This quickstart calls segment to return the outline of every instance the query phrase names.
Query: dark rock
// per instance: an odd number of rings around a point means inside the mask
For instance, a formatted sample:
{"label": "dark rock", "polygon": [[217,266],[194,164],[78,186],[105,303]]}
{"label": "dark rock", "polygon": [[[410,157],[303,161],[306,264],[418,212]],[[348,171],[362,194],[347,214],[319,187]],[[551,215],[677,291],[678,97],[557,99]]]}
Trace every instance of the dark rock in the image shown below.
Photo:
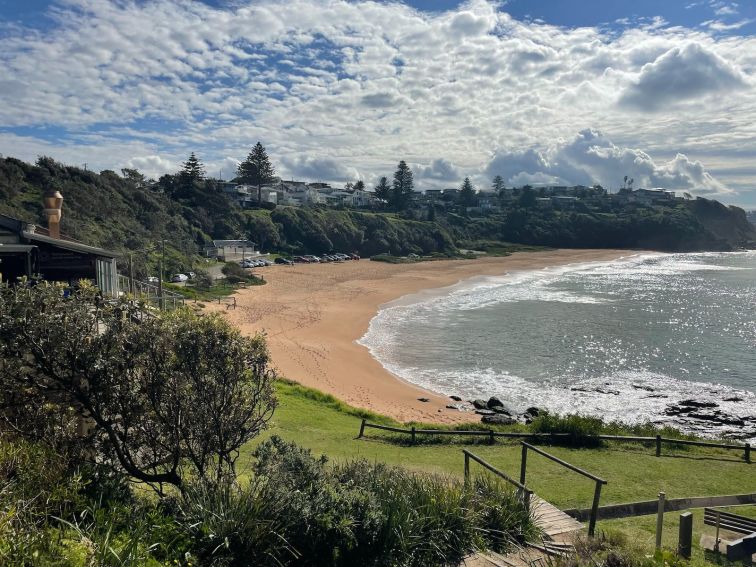
{"label": "dark rock", "polygon": [[423,402],[425,403],[430,402],[430,399],[428,398],[418,398],[418,401]]}
{"label": "dark rock", "polygon": [[713,408],[718,407],[718,404],[714,402],[711,402],[695,400],[689,399],[691,400],[686,400],[680,401],[677,405],[686,407],[703,408]]}
{"label": "dark rock", "polygon": [[668,398],[669,396],[665,394],[651,394],[643,397],[645,398],[643,399],[656,398]]}
{"label": "dark rock", "polygon": [[541,415],[543,413],[547,413],[543,409],[536,407],[530,407],[525,410],[526,414],[531,416],[533,417],[537,417]]}
{"label": "dark rock", "polygon": [[742,397],[736,396],[732,396],[734,397],[724,398],[723,401],[728,402],[740,402],[744,400]]}
{"label": "dark rock", "polygon": [[460,402],[462,401],[462,398],[458,396],[454,395],[453,395],[449,398],[455,401]]}
{"label": "dark rock", "polygon": [[601,388],[572,387],[570,391],[586,392],[588,393],[593,392],[605,394],[618,395],[621,393],[617,390],[612,390]]}
{"label": "dark rock", "polygon": [[471,401],[472,405],[477,409],[478,409],[482,410],[487,409],[487,402],[484,400],[480,399],[476,399]]}
{"label": "dark rock", "polygon": [[655,391],[655,389],[649,386],[642,385],[638,384],[632,384],[632,387],[635,389],[643,390],[651,392]]}
{"label": "dark rock", "polygon": [[507,415],[511,416],[515,413],[503,406],[489,406],[489,409],[499,414]]}
{"label": "dark rock", "polygon": [[464,404],[449,404],[451,405],[446,405],[446,408],[461,411],[467,411],[468,407]]}
{"label": "dark rock", "polygon": [[494,412],[494,411],[486,409],[478,409],[474,411],[476,414],[484,416],[490,416],[499,415]]}
{"label": "dark rock", "polygon": [[501,406],[502,408],[504,405],[502,401],[495,397],[490,397],[487,403],[488,410],[489,409],[493,409],[493,407]]}
{"label": "dark rock", "polygon": [[481,418],[481,422],[487,424],[507,425],[511,425],[517,423],[515,419],[507,415],[501,414],[496,414],[494,415],[486,415]]}

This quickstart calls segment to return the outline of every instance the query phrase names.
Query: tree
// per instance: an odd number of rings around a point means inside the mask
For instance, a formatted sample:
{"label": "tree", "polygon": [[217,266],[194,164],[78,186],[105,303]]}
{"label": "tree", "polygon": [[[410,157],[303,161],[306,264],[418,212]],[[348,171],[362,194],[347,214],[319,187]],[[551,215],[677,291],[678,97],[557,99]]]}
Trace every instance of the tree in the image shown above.
{"label": "tree", "polygon": [[275,170],[271,162],[263,145],[258,141],[244,161],[239,164],[237,171],[237,180],[245,184],[256,185],[258,189],[258,204],[262,204],[262,185],[268,183],[275,181]]}
{"label": "tree", "polygon": [[537,201],[537,195],[534,189],[529,185],[523,187],[520,195],[518,201],[519,206],[525,208],[532,208],[536,205]]}
{"label": "tree", "polygon": [[381,177],[378,185],[374,189],[374,191],[376,198],[388,204],[391,199],[391,186],[389,185],[386,177]]}
{"label": "tree", "polygon": [[182,180],[188,183],[193,183],[203,181],[205,178],[205,170],[204,166],[194,153],[192,152],[186,162],[183,163],[181,172],[180,173]]}
{"label": "tree", "polygon": [[431,222],[435,222],[436,218],[436,213],[435,206],[432,202],[428,205],[427,220]]}
{"label": "tree", "polygon": [[492,187],[496,194],[500,195],[503,190],[504,190],[505,186],[503,178],[499,175],[496,175],[493,180]]}
{"label": "tree", "polygon": [[475,205],[477,200],[475,190],[468,176],[464,180],[460,190],[459,197],[459,202],[462,206],[467,207],[471,207]]}
{"label": "tree", "polygon": [[403,159],[399,163],[395,173],[389,203],[394,209],[398,211],[406,209],[412,200],[414,187],[412,172]]}
{"label": "tree", "polygon": [[356,191],[364,191],[365,189],[365,185],[363,181],[359,180],[354,184],[353,189]]}
{"label": "tree", "polygon": [[[245,338],[220,317],[199,315],[183,309],[139,321],[140,305],[126,299],[104,303],[96,287],[84,284],[75,292],[61,285],[40,282],[36,285],[0,286],[0,415],[6,424],[24,437],[81,448],[79,457],[113,467],[163,493],[164,482],[183,489],[188,477],[218,482],[233,475],[239,448],[266,427],[276,405],[273,389],[274,374],[268,367],[269,360],[263,337]],[[44,408],[44,418],[34,408]]]}

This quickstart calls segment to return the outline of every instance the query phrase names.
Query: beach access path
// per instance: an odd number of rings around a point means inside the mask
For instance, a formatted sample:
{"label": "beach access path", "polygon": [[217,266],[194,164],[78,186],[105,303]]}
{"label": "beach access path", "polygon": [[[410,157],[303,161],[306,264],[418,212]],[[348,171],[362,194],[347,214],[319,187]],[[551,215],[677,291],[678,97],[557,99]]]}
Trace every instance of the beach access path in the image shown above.
{"label": "beach access path", "polygon": [[[443,423],[478,421],[479,416],[445,407],[451,402],[447,396],[427,391],[402,380],[389,372],[362,346],[355,342],[367,332],[370,321],[382,305],[410,294],[446,287],[477,276],[504,275],[511,272],[586,262],[612,260],[637,254],[627,250],[560,250],[519,252],[506,257],[484,257],[472,260],[451,260],[420,262],[408,264],[391,264],[366,260],[321,264],[277,265],[254,270],[264,276],[268,284],[240,290],[236,293],[237,309],[231,310],[224,305],[209,304],[206,309],[220,312],[245,334],[265,333],[273,364],[281,376],[331,394],[351,405],[384,414],[403,422],[412,421]],[[428,398],[429,402],[421,402],[417,398]]]}

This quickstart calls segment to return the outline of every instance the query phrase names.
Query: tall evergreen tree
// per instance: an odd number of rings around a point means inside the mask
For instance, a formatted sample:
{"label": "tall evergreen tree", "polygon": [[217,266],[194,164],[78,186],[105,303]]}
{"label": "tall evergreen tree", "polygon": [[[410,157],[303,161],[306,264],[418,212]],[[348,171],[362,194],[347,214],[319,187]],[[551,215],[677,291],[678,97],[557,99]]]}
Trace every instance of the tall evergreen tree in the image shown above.
{"label": "tall evergreen tree", "polygon": [[365,185],[363,181],[359,180],[354,184],[353,189],[356,191],[364,191],[365,189]]}
{"label": "tall evergreen tree", "polygon": [[275,170],[271,162],[263,145],[258,141],[244,161],[239,164],[237,171],[237,180],[245,184],[256,185],[258,189],[258,206],[262,201],[262,196],[261,189],[263,184],[270,183],[275,180]]}
{"label": "tall evergreen tree", "polygon": [[414,185],[412,172],[404,160],[399,162],[398,167],[394,175],[393,185],[391,195],[390,203],[397,211],[406,209],[409,205],[413,195]]}
{"label": "tall evergreen tree", "polygon": [[391,199],[391,187],[388,183],[386,176],[380,178],[379,183],[374,189],[375,197],[380,200],[386,203],[389,203]]}
{"label": "tall evergreen tree", "polygon": [[498,196],[504,190],[505,186],[503,179],[500,175],[496,175],[493,180],[492,188]]}
{"label": "tall evergreen tree", "polygon": [[197,157],[192,151],[187,161],[182,164],[182,168],[180,175],[183,181],[191,183],[202,181],[205,177],[205,168],[201,161]]}
{"label": "tall evergreen tree", "polygon": [[461,187],[459,197],[459,201],[461,205],[467,207],[471,207],[475,205],[477,200],[476,195],[475,189],[470,181],[469,177],[466,177]]}

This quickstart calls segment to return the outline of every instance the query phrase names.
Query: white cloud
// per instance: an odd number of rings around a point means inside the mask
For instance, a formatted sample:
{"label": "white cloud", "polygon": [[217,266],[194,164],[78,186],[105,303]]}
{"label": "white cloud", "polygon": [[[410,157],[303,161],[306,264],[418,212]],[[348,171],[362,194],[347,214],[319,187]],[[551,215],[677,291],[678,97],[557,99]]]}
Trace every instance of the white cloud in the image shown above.
{"label": "white cloud", "polygon": [[728,93],[745,87],[747,84],[740,70],[720,56],[697,43],[689,43],[682,47],[674,47],[659,57],[654,62],[644,65],[637,80],[626,89],[620,98],[620,104],[627,107],[645,111],[655,111],[666,110],[679,102],[719,93]]}
{"label": "white cloud", "polygon": [[133,169],[137,169],[149,178],[157,178],[164,174],[170,173],[174,173],[179,169],[180,165],[169,160],[165,159],[158,155],[148,155],[135,157],[128,160],[126,167]]}
{"label": "white cloud", "polygon": [[286,173],[296,178],[302,178],[314,181],[351,181],[359,179],[360,176],[356,169],[346,166],[335,159],[326,158],[305,157],[301,156],[293,159],[286,157],[282,158],[281,161],[285,169],[284,178]]}
{"label": "white cloud", "polygon": [[439,158],[432,161],[429,166],[418,165],[413,168],[415,176],[419,179],[429,179],[449,182],[461,179],[461,175],[453,163],[443,158]]}
{"label": "white cloud", "polygon": [[617,188],[625,175],[634,179],[636,187],[657,188],[687,191],[694,194],[721,195],[727,194],[729,190],[705,169],[701,162],[691,160],[683,154],[678,154],[671,160],[665,163],[658,163],[642,150],[617,146],[600,132],[584,130],[571,140],[557,143],[542,151],[529,150],[520,152],[499,151],[495,154],[484,170],[490,177],[501,175],[509,185],[536,184],[580,184],[589,186],[598,183],[607,188]]}
{"label": "white cloud", "polygon": [[[281,173],[334,181],[390,175],[400,158],[423,166],[417,184],[443,183],[447,175],[475,175],[497,147],[500,153],[520,155],[528,148],[545,148],[588,128],[598,128],[621,147],[640,148],[673,161],[675,154],[704,155],[726,169],[743,149],[756,146],[756,92],[739,86],[752,84],[756,66],[756,38],[729,34],[726,38],[708,28],[684,29],[656,20],[620,31],[597,28],[567,28],[514,20],[505,12],[507,4],[475,0],[447,12],[423,13],[401,3],[336,0],[240,0],[218,7],[182,0],[124,2],[113,0],[66,0],[55,8],[55,23],[48,31],[5,27],[0,38],[0,125],[0,151],[28,159],[43,151],[70,163],[94,162],[115,169],[155,156],[167,163],[144,162],[154,173],[181,163],[192,150],[203,158],[211,175],[223,170],[225,178],[257,139],[263,142]],[[554,175],[532,166],[511,175]],[[662,110],[641,120],[637,110]],[[744,173],[737,185],[746,187],[749,179]],[[50,129],[62,132],[56,140]],[[443,163],[454,164],[445,173]]]}

